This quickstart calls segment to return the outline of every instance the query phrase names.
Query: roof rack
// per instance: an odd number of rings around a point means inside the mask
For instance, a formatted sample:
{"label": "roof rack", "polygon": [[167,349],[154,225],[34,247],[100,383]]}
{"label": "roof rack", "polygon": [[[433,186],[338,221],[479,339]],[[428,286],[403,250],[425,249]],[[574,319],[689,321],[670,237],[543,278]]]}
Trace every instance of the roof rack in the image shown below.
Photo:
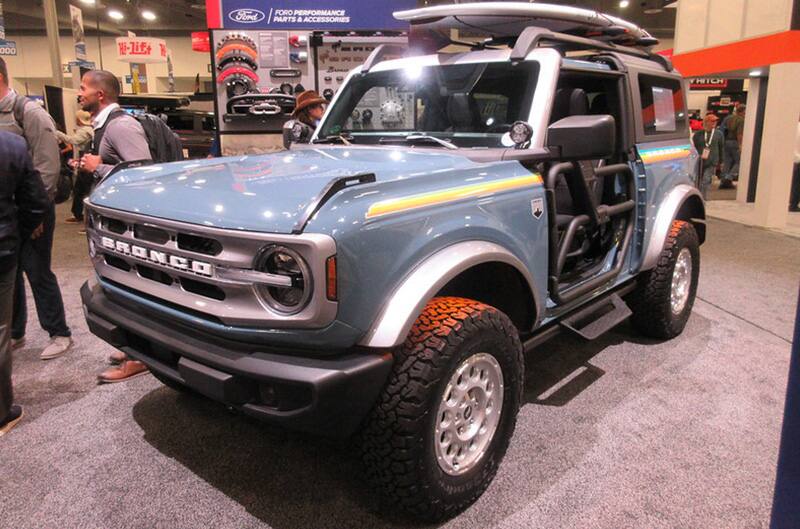
{"label": "roof rack", "polygon": [[545,43],[552,43],[566,51],[589,50],[598,50],[609,51],[653,61],[657,63],[670,73],[673,69],[672,62],[666,57],[656,54],[644,49],[618,45],[608,42],[565,34],[552,32],[540,27],[531,26],[522,31],[517,38],[509,58],[513,61],[522,61],[533,50]]}
{"label": "roof rack", "polygon": [[385,60],[387,55],[403,55],[408,52],[408,47],[396,44],[381,44],[376,47],[368,57],[364,64],[362,65],[361,74],[365,74],[369,72],[373,66]]}

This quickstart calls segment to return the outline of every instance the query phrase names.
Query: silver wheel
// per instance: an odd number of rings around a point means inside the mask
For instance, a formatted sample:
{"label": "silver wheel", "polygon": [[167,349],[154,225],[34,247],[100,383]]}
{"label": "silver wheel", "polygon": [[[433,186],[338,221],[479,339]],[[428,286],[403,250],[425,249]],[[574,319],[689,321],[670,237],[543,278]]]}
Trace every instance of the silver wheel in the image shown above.
{"label": "silver wheel", "polygon": [[454,372],[444,390],[437,412],[434,443],[436,457],[441,470],[450,475],[460,475],[470,470],[480,461],[486,452],[497,429],[502,411],[504,390],[502,368],[492,355],[484,353],[477,353],[464,360]]}
{"label": "silver wheel", "polygon": [[692,280],[692,257],[689,248],[685,247],[680,250],[676,260],[671,283],[670,303],[673,314],[678,315],[684,310],[690,295]]}

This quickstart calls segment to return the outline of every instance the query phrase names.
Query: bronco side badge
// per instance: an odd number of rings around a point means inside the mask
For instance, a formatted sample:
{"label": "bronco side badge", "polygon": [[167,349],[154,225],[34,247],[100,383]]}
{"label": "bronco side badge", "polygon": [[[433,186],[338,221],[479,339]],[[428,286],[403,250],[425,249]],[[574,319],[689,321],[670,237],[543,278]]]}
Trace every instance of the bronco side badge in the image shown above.
{"label": "bronco side badge", "polygon": [[531,201],[531,206],[532,214],[536,220],[540,219],[544,212],[543,202],[543,198],[536,198]]}

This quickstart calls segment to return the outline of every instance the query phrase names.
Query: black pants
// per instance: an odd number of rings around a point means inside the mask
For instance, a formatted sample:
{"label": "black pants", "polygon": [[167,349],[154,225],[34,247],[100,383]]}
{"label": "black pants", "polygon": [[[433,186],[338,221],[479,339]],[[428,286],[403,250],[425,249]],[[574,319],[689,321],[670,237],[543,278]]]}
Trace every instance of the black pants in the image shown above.
{"label": "black pants", "polygon": [[11,334],[11,322],[12,318],[14,286],[16,278],[16,267],[12,266],[10,270],[0,273],[0,423],[4,423],[13,403],[13,393],[11,376],[12,372],[12,362],[10,342]]}
{"label": "black pants", "polygon": [[789,206],[796,208],[800,207],[800,163],[795,163],[794,165],[793,176],[791,185]]}
{"label": "black pants", "polygon": [[71,211],[74,217],[79,220],[83,220],[83,201],[90,191],[92,184],[92,176],[89,174],[82,171],[78,171],[74,178],[73,197]]}
{"label": "black pants", "polygon": [[52,336],[70,336],[71,332],[66,323],[63,302],[57,279],[51,268],[51,258],[55,224],[55,206],[51,204],[43,219],[44,230],[41,236],[34,240],[29,238],[21,244],[16,286],[14,292],[14,305],[12,329],[12,337],[17,340],[25,335],[27,320],[27,312],[25,288],[23,273],[27,276],[33,294],[40,326]]}

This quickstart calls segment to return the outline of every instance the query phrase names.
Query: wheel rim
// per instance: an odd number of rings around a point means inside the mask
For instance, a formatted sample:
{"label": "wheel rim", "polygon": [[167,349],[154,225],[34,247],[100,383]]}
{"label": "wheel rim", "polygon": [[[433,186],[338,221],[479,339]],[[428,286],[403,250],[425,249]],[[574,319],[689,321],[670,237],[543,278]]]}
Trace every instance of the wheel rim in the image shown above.
{"label": "wheel rim", "polygon": [[678,315],[683,311],[688,301],[690,293],[692,280],[692,260],[689,248],[682,248],[679,253],[675,265],[672,278],[671,289],[671,307],[673,314]]}
{"label": "wheel rim", "polygon": [[502,411],[504,390],[502,368],[492,355],[484,353],[477,353],[464,360],[454,372],[443,391],[437,413],[434,442],[436,457],[440,468],[449,475],[459,475],[469,471],[483,458],[497,429]]}

